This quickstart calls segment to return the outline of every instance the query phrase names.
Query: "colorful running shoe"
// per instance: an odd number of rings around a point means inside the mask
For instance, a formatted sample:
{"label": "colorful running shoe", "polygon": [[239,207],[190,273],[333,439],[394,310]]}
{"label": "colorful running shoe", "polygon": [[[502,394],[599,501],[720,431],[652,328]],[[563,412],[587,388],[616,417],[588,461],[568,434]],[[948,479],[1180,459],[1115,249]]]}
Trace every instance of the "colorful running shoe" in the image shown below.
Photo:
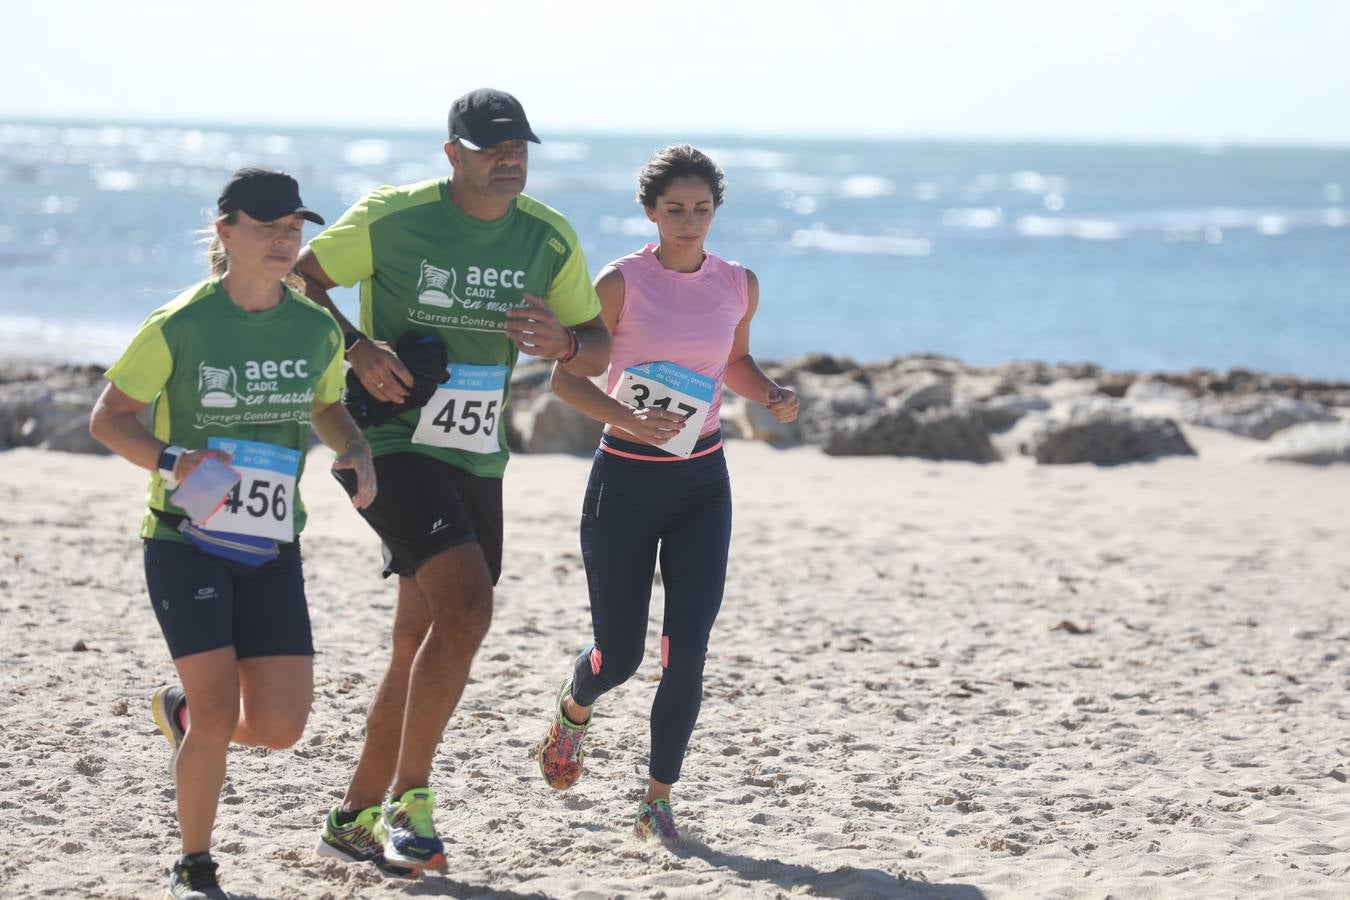
{"label": "colorful running shoe", "polygon": [[209,854],[203,853],[189,857],[186,863],[181,860],[174,864],[164,896],[166,900],[228,900],[228,896],[219,886],[216,875],[218,865],[212,861]]}
{"label": "colorful running shoe", "polygon": [[672,809],[668,799],[657,799],[649,803],[644,801],[640,804],[634,830],[637,837],[643,840],[655,838],[663,840],[680,840],[680,835],[675,823]]}
{"label": "colorful running shoe", "polygon": [[548,732],[537,748],[536,755],[542,776],[554,790],[564,791],[572,787],[582,774],[585,754],[584,742],[593,714],[585,723],[577,724],[570,721],[563,711],[563,698],[570,692],[571,682],[569,678],[560,685],[557,696],[554,715]]}
{"label": "colorful running shoe", "polygon": [[156,724],[167,740],[176,756],[186,733],[180,723],[180,707],[186,703],[185,695],[181,688],[174,686],[165,686],[158,689],[151,698],[151,706]]}
{"label": "colorful running shoe", "polygon": [[404,792],[400,797],[384,805],[379,819],[373,829],[374,838],[381,843],[385,862],[395,865],[419,869],[445,870],[447,866],[442,842],[438,837],[432,817],[435,804],[435,793],[428,788],[416,788]]}
{"label": "colorful running shoe", "polygon": [[317,850],[319,855],[351,862],[371,862],[383,873],[391,877],[416,878],[421,874],[418,869],[394,865],[385,860],[381,844],[375,837],[374,832],[381,815],[381,807],[377,805],[362,810],[351,823],[341,824],[338,819],[340,805],[334,805],[327,818]]}

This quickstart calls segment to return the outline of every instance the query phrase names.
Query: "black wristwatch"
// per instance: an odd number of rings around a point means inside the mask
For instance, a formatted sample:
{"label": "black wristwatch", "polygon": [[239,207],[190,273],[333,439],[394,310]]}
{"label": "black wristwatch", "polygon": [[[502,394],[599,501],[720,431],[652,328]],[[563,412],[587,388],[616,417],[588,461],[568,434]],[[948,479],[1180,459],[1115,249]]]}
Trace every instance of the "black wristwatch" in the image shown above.
{"label": "black wristwatch", "polygon": [[353,329],[344,334],[343,342],[344,346],[344,355],[348,354],[359,341],[366,339],[365,335],[357,329]]}

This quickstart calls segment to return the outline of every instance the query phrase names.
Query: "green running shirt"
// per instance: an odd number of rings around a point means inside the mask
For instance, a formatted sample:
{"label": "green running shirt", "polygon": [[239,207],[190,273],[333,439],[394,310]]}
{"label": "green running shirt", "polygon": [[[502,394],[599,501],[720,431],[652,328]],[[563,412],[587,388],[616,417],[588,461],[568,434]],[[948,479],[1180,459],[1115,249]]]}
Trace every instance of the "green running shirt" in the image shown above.
{"label": "green running shirt", "polygon": [[[154,436],[190,450],[205,448],[210,437],[259,441],[302,452],[300,470],[310,441],[312,403],[335,403],[340,397],[344,377],[340,329],[329,311],[288,288],[279,306],[262,312],[245,312],[223,290],[217,277],[188,289],[146,319],[120,359],[106,372],[106,378],[125,394],[143,403],[151,403]],[[147,538],[186,540],[147,509],[140,534]],[[149,480],[148,507],[182,514],[167,498],[162,478],[156,471]],[[306,516],[297,488],[294,500],[294,534],[301,532]]]}
{"label": "green running shirt", "polygon": [[[500,407],[493,405],[494,425],[500,425],[518,349],[505,335],[506,310],[522,304],[525,293],[544,298],[564,326],[573,326],[599,316],[600,308],[577,236],[562,214],[524,194],[517,197],[503,219],[484,221],[465,214],[451,199],[447,177],[399,187],[380,187],[363,198],[308,244],[324,270],[335,283],[348,287],[360,283],[360,329],[371,338],[392,343],[407,331],[438,336],[446,345],[453,375],[457,364],[506,367]],[[482,477],[502,477],[508,458],[504,427],[495,427],[495,451],[479,443],[473,451],[412,440],[423,410],[408,411],[364,432],[375,456],[411,451],[429,455]],[[431,407],[444,401],[433,398],[426,415],[444,421],[445,412]]]}

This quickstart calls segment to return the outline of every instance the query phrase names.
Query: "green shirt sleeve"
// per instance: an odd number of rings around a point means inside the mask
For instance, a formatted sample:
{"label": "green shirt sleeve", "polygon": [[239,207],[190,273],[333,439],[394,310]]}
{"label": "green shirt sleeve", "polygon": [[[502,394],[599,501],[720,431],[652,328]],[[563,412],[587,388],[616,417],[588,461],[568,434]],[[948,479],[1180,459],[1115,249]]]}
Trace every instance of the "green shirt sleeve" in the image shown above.
{"label": "green shirt sleeve", "polygon": [[372,207],[380,203],[379,190],[368,194],[347,210],[336,222],[310,241],[309,246],[325,272],[335,283],[350,288],[374,273],[374,268],[370,229],[372,218]]}
{"label": "green shirt sleeve", "polygon": [[172,354],[162,332],[162,319],[156,316],[149,319],[143,324],[124,353],[105,373],[107,379],[128,396],[142,403],[150,403],[166,384],[172,372],[173,364]]}
{"label": "green shirt sleeve", "polygon": [[598,297],[591,283],[584,255],[574,235],[569,235],[571,251],[549,286],[547,301],[562,325],[570,327],[587,321],[600,315],[601,309]]}
{"label": "green shirt sleeve", "polygon": [[341,341],[335,321],[333,325],[336,338],[334,342],[336,348],[335,353],[315,386],[315,400],[321,403],[329,404],[339,401],[345,381],[345,376]]}

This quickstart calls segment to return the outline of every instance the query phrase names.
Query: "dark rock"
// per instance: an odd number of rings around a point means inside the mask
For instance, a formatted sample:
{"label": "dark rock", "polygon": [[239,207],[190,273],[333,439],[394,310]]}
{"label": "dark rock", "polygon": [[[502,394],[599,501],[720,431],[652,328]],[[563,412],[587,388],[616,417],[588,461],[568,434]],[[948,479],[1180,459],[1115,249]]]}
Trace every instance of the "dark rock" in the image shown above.
{"label": "dark rock", "polygon": [[752,435],[746,432],[744,419],[728,410],[724,402],[719,426],[723,440],[743,440],[752,439]]}
{"label": "dark rock", "polygon": [[59,375],[48,380],[13,381],[0,386],[0,449],[24,446],[92,453],[107,453],[107,449],[87,435],[90,412],[102,389],[101,383],[82,378],[73,380]]}
{"label": "dark rock", "polygon": [[724,397],[721,413],[722,437],[729,439],[741,438],[762,441],[781,446],[797,443],[802,435],[797,423],[780,423],[766,406],[727,393]]}
{"label": "dark rock", "polygon": [[1191,400],[1194,396],[1192,390],[1185,386],[1176,384],[1166,380],[1150,378],[1133,382],[1122,395],[1124,399],[1132,403],[1157,403],[1178,404]]}
{"label": "dark rock", "polygon": [[858,369],[857,364],[847,357],[836,357],[828,354],[818,353],[812,353],[804,356],[792,358],[783,362],[782,366],[784,370],[802,372],[819,375],[839,375]]}
{"label": "dark rock", "polygon": [[552,362],[537,360],[529,360],[519,364],[512,373],[510,381],[511,396],[513,401],[517,399],[531,399],[541,390],[547,389],[553,366]]}
{"label": "dark rock", "polygon": [[1109,373],[1098,379],[1097,391],[1104,395],[1117,398],[1124,397],[1127,391],[1136,380],[1136,375],[1124,373]]}
{"label": "dark rock", "polygon": [[89,410],[85,409],[83,413],[74,415],[71,420],[59,429],[54,430],[38,445],[40,449],[96,455],[109,455],[111,451],[91,435],[88,428]]}
{"label": "dark rock", "polygon": [[796,388],[799,400],[798,432],[803,440],[812,444],[823,444],[827,436],[843,420],[863,415],[878,408],[883,403],[869,386],[840,375],[826,376],[803,373],[797,379]]}
{"label": "dark rock", "polygon": [[1238,369],[1222,373],[1198,369],[1183,373],[1156,373],[1151,378],[1186,387],[1194,396],[1212,396],[1217,395],[1240,396],[1259,394],[1281,396],[1318,403],[1328,407],[1350,407],[1350,383],[1302,379],[1289,375],[1269,375]]}
{"label": "dark rock", "polygon": [[1044,363],[1035,361],[1013,361],[1001,367],[1007,389],[1014,392],[1025,386],[1047,385],[1053,382],[1054,378],[1049,366]]}
{"label": "dark rock", "polygon": [[941,407],[951,407],[953,400],[951,379],[932,374],[924,374],[899,395],[898,401],[902,408],[918,411]]}
{"label": "dark rock", "polygon": [[896,358],[887,362],[867,367],[875,370],[893,373],[911,378],[917,375],[934,375],[950,380],[972,372],[972,368],[958,360],[935,354],[915,354],[910,356]]}
{"label": "dark rock", "polygon": [[894,404],[861,414],[840,417],[813,436],[825,453],[832,455],[906,455],[904,450],[911,445],[919,426],[919,414]]}
{"label": "dark rock", "polygon": [[556,452],[583,454],[591,454],[598,444],[603,425],[583,414],[550,392],[537,395],[526,409],[517,411],[512,418],[521,417],[517,423],[523,451],[531,453]]}
{"label": "dark rock", "polygon": [[909,455],[931,459],[988,462],[1000,461],[1001,456],[991,443],[989,433],[978,413],[968,409],[942,408],[919,413],[920,427]]}
{"label": "dark rock", "polygon": [[1043,397],[1032,395],[1002,395],[977,403],[971,404],[969,408],[980,417],[988,431],[996,433],[1008,430],[1028,413],[1045,411],[1051,408],[1051,403]]}
{"label": "dark rock", "polygon": [[1042,464],[1068,464],[1086,462],[1102,465],[1113,465],[1174,455],[1196,455],[1177,424],[1172,419],[1132,417],[1124,410],[1096,408],[1077,411],[1066,420],[1050,421],[1033,436],[1026,451]]}
{"label": "dark rock", "polygon": [[825,453],[833,455],[889,455],[982,462],[996,461],[1000,458],[989,439],[989,434],[978,414],[970,410],[940,409],[919,413],[904,408],[894,399],[881,408],[863,414],[841,418],[818,441]]}

